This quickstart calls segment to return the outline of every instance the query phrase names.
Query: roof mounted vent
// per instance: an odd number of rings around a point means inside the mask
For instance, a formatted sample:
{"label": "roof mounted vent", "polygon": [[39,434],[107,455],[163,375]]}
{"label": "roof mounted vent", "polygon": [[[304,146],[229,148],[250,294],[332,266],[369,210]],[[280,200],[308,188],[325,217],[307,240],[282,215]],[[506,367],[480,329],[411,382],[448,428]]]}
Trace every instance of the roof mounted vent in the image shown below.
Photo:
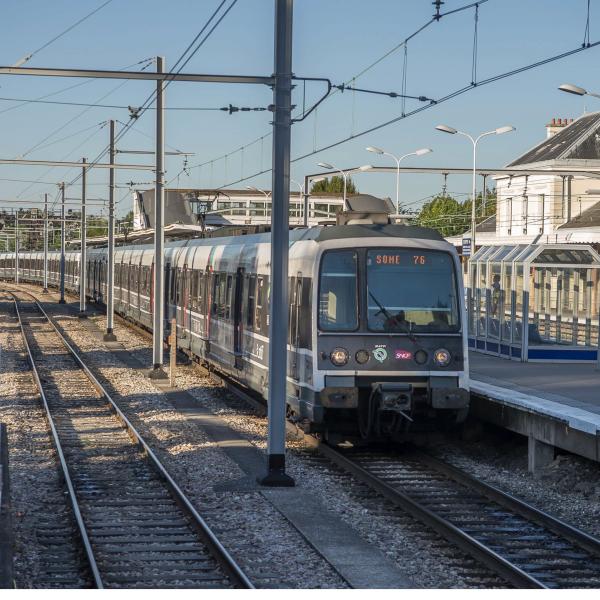
{"label": "roof mounted vent", "polygon": [[374,196],[366,194],[359,194],[347,198],[346,203],[349,209],[337,214],[337,225],[344,225],[367,224],[386,224],[390,223],[390,215],[394,210],[394,206],[389,198],[378,198]]}

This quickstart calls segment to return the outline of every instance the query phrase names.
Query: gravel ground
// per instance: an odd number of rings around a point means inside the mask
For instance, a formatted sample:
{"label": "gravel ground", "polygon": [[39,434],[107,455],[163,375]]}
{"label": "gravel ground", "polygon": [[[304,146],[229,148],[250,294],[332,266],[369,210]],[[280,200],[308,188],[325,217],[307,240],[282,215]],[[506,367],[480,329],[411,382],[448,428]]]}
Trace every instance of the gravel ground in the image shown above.
{"label": "gravel ground", "polygon": [[0,420],[7,424],[9,449],[9,467],[15,543],[14,552],[15,584],[17,588],[48,587],[51,579],[60,571],[63,583],[55,581],[51,587],[69,587],[83,582],[78,578],[81,571],[81,558],[73,549],[78,547],[76,532],[68,499],[65,494],[56,454],[38,393],[29,370],[23,343],[16,319],[8,318],[3,310],[0,315]]}
{"label": "gravel ground", "polygon": [[[268,587],[318,588],[346,587],[343,580],[258,491],[215,492],[213,486],[242,478],[245,474],[221,449],[214,445],[201,428],[173,409],[162,393],[157,390],[144,374],[127,369],[111,352],[101,347],[90,336],[89,332],[77,318],[60,316],[60,308],[53,306],[48,308],[80,351],[85,361],[99,370],[113,397],[152,447],[187,495],[193,500],[200,513],[257,585]],[[117,326],[115,331],[120,341],[125,343],[128,350],[145,347],[147,342]],[[217,390],[212,382],[204,379],[197,393],[206,398],[213,396]],[[294,568],[290,569],[290,556],[294,557]],[[102,317],[90,317],[96,321],[102,321]]]}
{"label": "gravel ground", "polygon": [[527,471],[527,441],[525,437],[486,426],[478,440],[469,442],[461,441],[445,441],[430,448],[436,455],[485,481],[493,484],[505,491],[511,493],[541,509],[568,522],[595,536],[600,538],[600,464],[572,454],[560,453],[552,463],[533,474]]}
{"label": "gravel ground", "polygon": [[[232,529],[221,530],[220,512],[211,523],[219,523],[219,534],[227,544],[227,534],[232,533],[231,548],[238,546],[239,527],[248,528],[247,518],[250,514],[258,538],[268,543],[254,549],[270,570],[282,563],[280,548],[297,556],[306,542],[287,532],[289,526],[259,494],[217,494],[211,489],[214,484],[241,477],[238,467],[210,443],[202,431],[172,409],[145,377],[118,366],[111,354],[98,349],[76,318],[61,318],[60,323],[82,350],[94,351],[86,358],[101,368],[103,374],[113,382],[138,427],[141,418],[151,434],[150,441],[164,447],[177,461],[166,461],[177,479],[188,483],[185,491],[195,498],[199,506],[208,506],[211,511],[219,506],[229,514]],[[289,439],[288,469],[299,484],[309,487],[321,501],[395,562],[402,573],[422,587],[486,587],[500,583],[472,561],[433,533],[427,532],[409,516],[401,513],[363,486],[350,485],[351,478],[312,456],[302,441]],[[178,366],[176,387],[187,390],[205,407],[221,417],[234,429],[261,449],[266,446],[266,420],[256,415],[241,401],[225,392],[193,366]],[[117,323],[116,333],[120,343],[145,364],[151,364],[151,353],[147,339]],[[315,574],[315,568],[323,569],[323,564],[316,556],[312,565],[306,560],[298,561],[300,581],[294,581],[287,570],[283,570],[284,585],[308,587],[323,586],[323,579]],[[92,317],[101,327],[104,317]],[[310,559],[313,550],[303,549]],[[248,548],[256,543],[250,540]]]}
{"label": "gravel ground", "polygon": [[[233,529],[219,530],[221,537],[231,535],[232,543],[236,545],[237,525],[247,531],[249,527],[246,513],[258,510],[248,535],[248,547],[255,547],[259,558],[274,558],[272,546],[298,555],[298,544],[307,545],[288,533],[282,546],[281,535],[290,528],[274,509],[257,493],[217,494],[211,488],[217,483],[242,476],[238,467],[213,446],[200,429],[172,410],[165,400],[145,378],[120,367],[108,352],[100,351],[75,319],[64,319],[64,326],[83,349],[95,350],[93,356],[107,371],[117,386],[123,386],[123,395],[136,424],[144,423],[150,433],[149,441],[160,444],[172,458],[167,464],[177,478],[187,482],[186,489],[200,506],[215,507],[218,523],[220,507],[230,516]],[[288,439],[288,470],[301,485],[309,486],[322,501],[396,562],[402,572],[423,587],[476,587],[480,585],[477,573],[465,564],[464,559],[435,534],[427,533],[409,517],[399,514],[369,492],[348,484],[348,477],[313,457],[300,441]],[[525,442],[503,432],[501,435],[489,433],[478,442],[444,440],[431,448],[440,457],[596,535],[600,535],[600,465],[572,455],[561,455],[549,466],[533,476],[527,472]],[[228,424],[258,447],[266,447],[266,419],[257,416],[241,401],[225,392],[192,366],[178,366],[176,384],[196,397],[200,404],[222,417]],[[147,339],[117,322],[116,331],[119,341],[146,365],[151,363],[151,350]],[[315,576],[314,566],[324,564],[306,547],[307,554],[315,561],[299,560],[296,564],[303,567],[298,581],[286,580],[283,585],[310,587],[325,585],[320,576]],[[103,328],[104,316],[91,317]],[[329,573],[331,585],[338,585],[335,574]],[[269,528],[262,528],[264,515],[268,515]],[[270,521],[273,517],[277,523],[275,536]],[[266,541],[257,547],[256,539]]]}

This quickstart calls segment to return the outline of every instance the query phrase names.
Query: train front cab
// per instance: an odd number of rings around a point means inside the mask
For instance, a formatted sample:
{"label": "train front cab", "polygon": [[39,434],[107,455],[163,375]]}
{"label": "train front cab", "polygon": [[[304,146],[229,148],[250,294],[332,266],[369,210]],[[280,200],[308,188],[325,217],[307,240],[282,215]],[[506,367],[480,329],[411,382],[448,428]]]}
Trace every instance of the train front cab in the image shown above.
{"label": "train front cab", "polygon": [[314,393],[301,409],[318,431],[355,430],[364,438],[399,438],[411,433],[453,425],[465,419],[468,409],[468,358],[464,328],[466,324],[459,260],[453,250],[446,242],[431,240],[391,240],[382,237],[366,247],[359,242],[353,247],[323,244],[313,291],[313,305],[316,309],[313,343],[314,353]]}

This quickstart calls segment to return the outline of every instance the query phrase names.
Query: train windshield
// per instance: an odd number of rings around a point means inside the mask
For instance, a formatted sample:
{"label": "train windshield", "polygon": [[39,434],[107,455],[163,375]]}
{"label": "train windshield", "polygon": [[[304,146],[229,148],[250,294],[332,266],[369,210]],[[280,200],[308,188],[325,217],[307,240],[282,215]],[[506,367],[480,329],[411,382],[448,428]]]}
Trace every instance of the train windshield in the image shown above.
{"label": "train windshield", "polygon": [[459,331],[458,303],[454,264],[450,255],[446,252],[406,249],[381,248],[368,250],[366,263],[367,267],[367,321],[369,330],[411,334],[416,333],[450,333]]}
{"label": "train windshield", "polygon": [[323,256],[321,267],[319,297],[319,326],[322,331],[352,331],[358,328],[357,299],[357,253],[352,250],[327,251]]}

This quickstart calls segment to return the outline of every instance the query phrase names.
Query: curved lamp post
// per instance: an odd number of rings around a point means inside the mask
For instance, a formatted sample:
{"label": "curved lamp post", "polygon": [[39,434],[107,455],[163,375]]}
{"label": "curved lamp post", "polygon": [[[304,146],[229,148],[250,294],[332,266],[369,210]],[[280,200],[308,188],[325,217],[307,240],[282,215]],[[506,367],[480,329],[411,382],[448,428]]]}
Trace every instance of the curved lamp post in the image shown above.
{"label": "curved lamp post", "polygon": [[484,137],[491,135],[498,135],[514,131],[516,127],[510,126],[505,126],[480,134],[478,137],[474,138],[469,134],[458,130],[452,127],[445,125],[439,125],[434,129],[450,134],[458,134],[468,138],[473,145],[473,162],[472,185],[471,237],[472,255],[475,253],[476,235],[476,152],[478,142]]}
{"label": "curved lamp post", "polygon": [[397,165],[396,188],[396,215],[400,215],[399,210],[400,205],[399,200],[399,192],[400,170],[400,162],[404,159],[410,156],[421,156],[433,152],[433,150],[428,148],[423,148],[413,152],[398,157],[380,148],[372,146],[367,146],[366,150],[377,154],[389,156],[395,160]]}

